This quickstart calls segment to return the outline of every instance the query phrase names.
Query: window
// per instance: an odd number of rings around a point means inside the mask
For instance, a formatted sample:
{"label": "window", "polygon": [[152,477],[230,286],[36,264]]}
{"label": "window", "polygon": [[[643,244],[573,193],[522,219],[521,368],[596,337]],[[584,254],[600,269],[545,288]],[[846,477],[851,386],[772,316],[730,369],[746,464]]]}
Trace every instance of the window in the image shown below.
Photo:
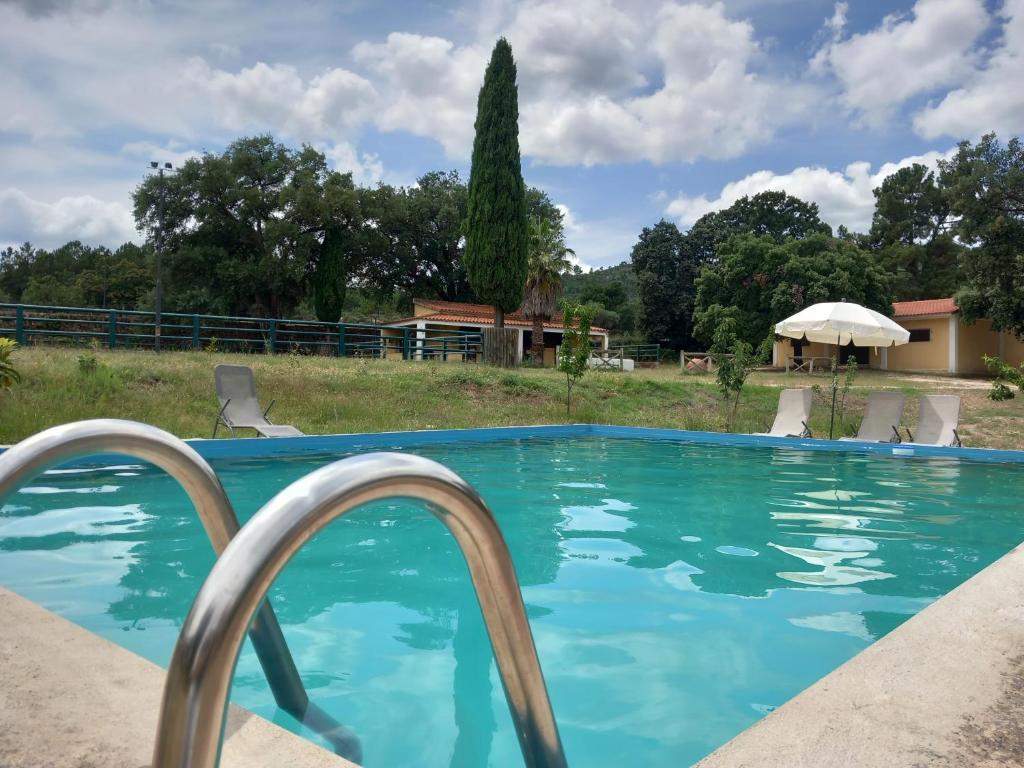
{"label": "window", "polygon": [[923,329],[912,329],[909,331],[910,335],[909,340],[911,342],[930,342],[930,329],[925,328]]}

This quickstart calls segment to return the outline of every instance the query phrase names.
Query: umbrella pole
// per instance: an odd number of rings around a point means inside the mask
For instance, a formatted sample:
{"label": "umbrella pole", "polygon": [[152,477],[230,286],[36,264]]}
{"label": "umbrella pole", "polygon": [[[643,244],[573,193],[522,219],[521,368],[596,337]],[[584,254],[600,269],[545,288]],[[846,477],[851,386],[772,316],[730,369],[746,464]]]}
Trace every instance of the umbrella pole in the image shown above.
{"label": "umbrella pole", "polygon": [[[832,394],[831,413],[829,439],[833,439],[835,411],[837,384],[837,374],[834,370],[832,380]],[[838,367],[839,355],[839,349],[841,336],[837,336],[836,364],[836,368]]]}
{"label": "umbrella pole", "polygon": [[836,389],[835,382],[833,382],[832,395],[832,399],[831,416],[830,425],[829,440],[833,439],[834,421],[835,413],[836,393]]}

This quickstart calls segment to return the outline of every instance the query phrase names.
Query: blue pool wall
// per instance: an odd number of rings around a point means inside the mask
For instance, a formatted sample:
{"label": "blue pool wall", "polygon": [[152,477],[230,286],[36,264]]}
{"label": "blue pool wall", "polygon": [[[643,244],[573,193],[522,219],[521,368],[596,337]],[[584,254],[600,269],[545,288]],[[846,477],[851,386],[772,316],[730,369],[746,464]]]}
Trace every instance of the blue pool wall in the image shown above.
{"label": "blue pool wall", "polygon": [[380,450],[459,442],[484,442],[536,438],[600,437],[673,441],[700,444],[746,447],[765,447],[820,451],[868,453],[900,458],[929,457],[954,457],[975,461],[1024,463],[1024,450],[949,447],[785,437],[592,424],[572,424],[364,433],[276,438],[195,439],[186,441],[206,459],[282,455],[305,453],[346,452],[357,450]]}
{"label": "blue pool wall", "polygon": [[268,438],[191,439],[186,442],[207,460],[285,455],[413,448],[422,445],[462,442],[485,442],[537,438],[599,437],[672,441],[699,444],[745,447],[763,447],[870,454],[900,458],[958,458],[972,461],[1006,463],[1024,463],[1024,450],[949,447],[785,437],[592,424],[572,424],[364,433]]}

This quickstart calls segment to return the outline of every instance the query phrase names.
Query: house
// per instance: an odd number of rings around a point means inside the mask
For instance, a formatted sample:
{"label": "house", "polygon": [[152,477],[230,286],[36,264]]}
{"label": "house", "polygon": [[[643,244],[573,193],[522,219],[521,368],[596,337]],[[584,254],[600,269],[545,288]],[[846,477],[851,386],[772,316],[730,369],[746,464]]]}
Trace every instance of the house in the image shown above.
{"label": "house", "polygon": [[[1024,362],[1024,343],[1011,333],[994,331],[989,320],[981,319],[970,325],[963,323],[954,299],[946,298],[893,303],[892,318],[911,333],[909,343],[895,347],[881,348],[846,347],[840,354],[842,361],[853,355],[859,364],[882,370],[970,375],[986,373],[983,355],[997,356],[1016,366]],[[814,358],[816,367],[827,365],[836,345],[812,344],[786,339],[775,343],[773,362],[777,367],[790,368]]]}
{"label": "house", "polygon": [[[453,333],[469,331],[475,332],[494,325],[494,308],[489,305],[414,298],[414,316],[383,324],[395,330],[395,335],[400,335],[405,327],[415,329],[415,343],[422,347],[426,340],[447,337],[451,337]],[[518,347],[517,360],[521,361],[532,345],[532,331],[533,321],[524,317],[517,311],[505,315],[505,327],[515,329],[518,334]],[[561,344],[564,327],[560,317],[544,322],[544,366],[554,366],[556,348]],[[608,330],[592,326],[591,341],[601,349],[607,349],[609,341]],[[461,355],[453,353],[446,355],[447,359],[461,359]]]}

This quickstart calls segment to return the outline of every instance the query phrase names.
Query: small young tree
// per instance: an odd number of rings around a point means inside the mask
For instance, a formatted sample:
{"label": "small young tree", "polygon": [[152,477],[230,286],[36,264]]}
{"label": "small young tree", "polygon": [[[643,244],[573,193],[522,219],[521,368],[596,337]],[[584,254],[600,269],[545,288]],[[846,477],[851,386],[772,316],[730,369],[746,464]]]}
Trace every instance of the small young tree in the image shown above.
{"label": "small young tree", "polygon": [[726,427],[729,432],[733,430],[741,394],[744,384],[752,371],[765,364],[770,355],[774,335],[769,334],[756,349],[737,335],[734,321],[725,318],[716,331],[711,350],[715,355],[716,374],[719,387],[724,397],[727,411]]}
{"label": "small young tree", "polygon": [[590,335],[592,310],[588,306],[566,300],[563,303],[563,338],[558,361],[558,370],[566,374],[566,415],[570,414],[571,394],[573,388],[587,371],[591,354]]}
{"label": "small young tree", "polygon": [[[840,409],[840,421],[841,427],[845,432],[845,406],[847,397],[852,387],[858,372],[858,364],[855,356],[850,355],[847,360],[846,368],[843,385],[841,390]],[[833,376],[834,383],[838,386],[838,371],[834,371]],[[838,356],[833,356],[834,366]]]}
{"label": "small young tree", "polygon": [[988,394],[988,398],[994,401],[1003,401],[1012,399],[1016,396],[1007,384],[1017,385],[1018,390],[1024,391],[1024,363],[1020,368],[1016,368],[1006,363],[998,357],[985,355],[983,359],[989,371],[994,377],[991,389]]}

